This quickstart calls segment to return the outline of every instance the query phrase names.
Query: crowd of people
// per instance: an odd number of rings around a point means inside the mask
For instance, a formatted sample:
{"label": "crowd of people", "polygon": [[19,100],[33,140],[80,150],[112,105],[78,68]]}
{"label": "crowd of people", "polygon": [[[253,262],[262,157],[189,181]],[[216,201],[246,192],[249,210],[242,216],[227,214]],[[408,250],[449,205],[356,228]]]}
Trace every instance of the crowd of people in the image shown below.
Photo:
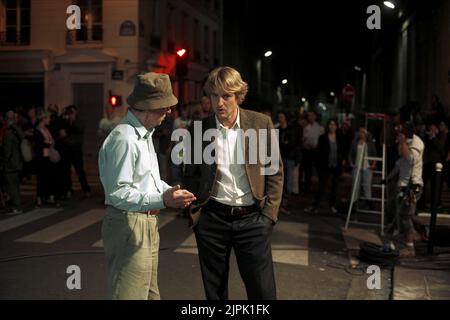
{"label": "crowd of people", "polygon": [[60,199],[71,198],[73,193],[71,169],[73,165],[85,196],[90,197],[91,189],[87,181],[83,161],[83,145],[84,127],[83,123],[78,117],[77,107],[73,105],[68,106],[62,109],[53,103],[45,108],[37,108],[33,107],[27,110],[20,108],[9,111],[0,117],[0,137],[1,173],[0,196],[3,207],[10,208],[10,214],[19,214],[23,212],[23,205],[19,191],[21,182],[25,179],[30,180],[34,174],[36,178],[36,189],[35,206],[39,207],[43,205],[58,205]]}

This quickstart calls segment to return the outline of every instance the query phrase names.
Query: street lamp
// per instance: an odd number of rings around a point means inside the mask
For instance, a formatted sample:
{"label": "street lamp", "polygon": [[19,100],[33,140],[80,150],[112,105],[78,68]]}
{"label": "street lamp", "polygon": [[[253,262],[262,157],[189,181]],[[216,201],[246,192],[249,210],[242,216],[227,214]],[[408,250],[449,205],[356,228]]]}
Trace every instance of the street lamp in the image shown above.
{"label": "street lamp", "polygon": [[361,68],[358,66],[354,66],[354,69],[359,72],[361,71]]}
{"label": "street lamp", "polygon": [[395,9],[395,4],[391,1],[384,1],[384,5],[389,8],[391,9]]}
{"label": "street lamp", "polygon": [[272,51],[268,50],[270,51],[266,51],[264,55],[266,57],[270,57],[272,55]]}
{"label": "street lamp", "polygon": [[332,90],[330,93],[330,96],[334,97],[335,95],[335,94]]}
{"label": "street lamp", "polygon": [[301,100],[304,104],[306,102],[306,98],[302,97]]}
{"label": "street lamp", "polygon": [[283,79],[282,82],[282,84],[287,84],[288,82],[288,80],[287,79]]}

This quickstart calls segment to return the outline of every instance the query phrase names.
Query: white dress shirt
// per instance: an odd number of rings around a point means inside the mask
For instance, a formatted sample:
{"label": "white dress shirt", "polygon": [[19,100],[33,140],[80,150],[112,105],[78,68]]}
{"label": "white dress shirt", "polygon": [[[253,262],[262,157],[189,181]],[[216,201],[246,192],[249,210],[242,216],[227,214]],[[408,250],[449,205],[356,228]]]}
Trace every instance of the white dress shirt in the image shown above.
{"label": "white dress shirt", "polygon": [[[219,133],[215,145],[217,164],[217,177],[216,184],[212,189],[211,198],[221,203],[232,206],[249,206],[255,204],[245,169],[244,158],[244,150],[243,135],[239,135],[240,127],[240,115],[238,111],[236,122],[228,129],[223,126],[216,117],[216,122]],[[241,138],[241,143],[238,143],[238,138]]]}

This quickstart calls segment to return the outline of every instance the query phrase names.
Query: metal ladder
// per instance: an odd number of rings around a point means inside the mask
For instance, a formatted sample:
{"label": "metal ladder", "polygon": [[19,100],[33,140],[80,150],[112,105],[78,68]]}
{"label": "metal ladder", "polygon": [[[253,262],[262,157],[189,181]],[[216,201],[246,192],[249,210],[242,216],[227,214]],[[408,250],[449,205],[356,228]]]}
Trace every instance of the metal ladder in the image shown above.
{"label": "metal ladder", "polygon": [[[352,191],[351,201],[349,207],[345,226],[345,230],[347,230],[350,222],[360,224],[373,225],[372,223],[360,222],[356,220],[350,221],[354,203],[360,200],[376,201],[381,202],[381,207],[379,211],[375,210],[364,210],[360,209],[358,203],[355,212],[358,213],[379,214],[381,217],[381,235],[384,235],[385,212],[386,196],[386,186],[383,184],[372,184],[371,187],[381,189],[381,198],[372,197],[370,200],[362,197],[357,197],[360,199],[356,199],[357,188],[361,187],[361,183],[358,183],[361,175],[361,170],[364,160],[380,162],[382,163],[382,167],[381,171],[373,171],[373,174],[381,175],[381,179],[384,180],[386,173],[386,121],[388,117],[387,115],[378,113],[365,113],[365,129],[368,130],[368,124],[370,120],[383,121],[383,131],[382,135],[383,139],[382,148],[382,157],[370,157],[366,155],[367,144],[365,144],[363,151],[363,156],[359,157],[358,162],[358,167],[355,180]],[[358,196],[362,193],[358,192]]]}

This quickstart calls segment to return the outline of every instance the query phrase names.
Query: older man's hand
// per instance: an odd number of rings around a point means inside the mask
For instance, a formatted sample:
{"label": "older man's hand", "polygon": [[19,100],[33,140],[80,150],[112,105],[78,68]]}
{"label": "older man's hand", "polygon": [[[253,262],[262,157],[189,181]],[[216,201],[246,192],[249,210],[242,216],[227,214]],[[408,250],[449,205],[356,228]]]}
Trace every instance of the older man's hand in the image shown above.
{"label": "older man's hand", "polygon": [[192,202],[196,200],[196,197],[190,192],[184,189],[181,189],[180,185],[177,185],[165,191],[163,195],[163,200],[166,207],[179,208],[184,208],[189,206]]}

